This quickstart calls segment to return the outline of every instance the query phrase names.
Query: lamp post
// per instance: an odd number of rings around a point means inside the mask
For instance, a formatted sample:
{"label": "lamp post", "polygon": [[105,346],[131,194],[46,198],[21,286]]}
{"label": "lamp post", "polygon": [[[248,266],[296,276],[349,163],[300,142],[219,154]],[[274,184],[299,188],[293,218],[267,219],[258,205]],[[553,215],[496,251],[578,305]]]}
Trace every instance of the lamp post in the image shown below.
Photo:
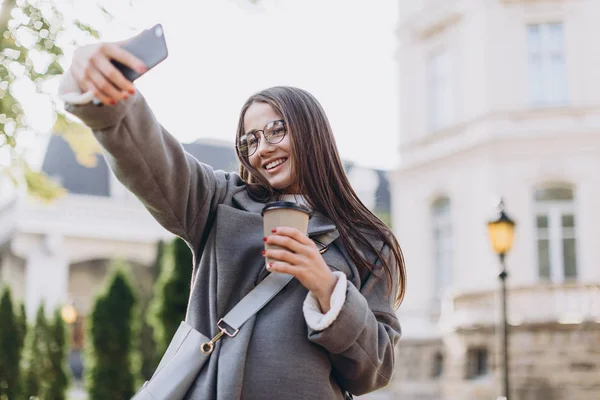
{"label": "lamp post", "polygon": [[499,257],[501,270],[498,276],[500,280],[501,309],[502,319],[501,330],[502,342],[503,372],[503,394],[505,399],[509,400],[509,379],[508,332],[507,309],[507,298],[506,283],[507,273],[505,261],[506,254],[510,251],[513,242],[515,223],[505,212],[504,199],[499,202],[498,209],[498,213],[495,218],[488,222],[488,233],[491,244],[494,251]]}

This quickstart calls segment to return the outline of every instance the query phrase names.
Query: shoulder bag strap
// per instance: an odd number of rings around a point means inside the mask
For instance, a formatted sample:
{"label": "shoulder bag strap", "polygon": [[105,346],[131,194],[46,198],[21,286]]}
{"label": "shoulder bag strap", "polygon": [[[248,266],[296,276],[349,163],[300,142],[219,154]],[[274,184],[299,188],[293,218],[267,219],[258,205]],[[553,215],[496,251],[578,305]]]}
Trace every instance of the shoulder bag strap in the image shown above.
{"label": "shoulder bag strap", "polygon": [[[293,276],[288,274],[280,273],[271,273],[265,278],[224,316],[216,323],[219,331],[209,342],[202,344],[201,349],[205,354],[209,354],[213,351],[215,343],[225,335],[232,337],[236,336],[241,326],[259,311],[274,297],[292,280]],[[336,230],[319,235],[318,239],[314,239],[318,246],[322,255],[327,249],[329,244],[339,237],[339,233]]]}

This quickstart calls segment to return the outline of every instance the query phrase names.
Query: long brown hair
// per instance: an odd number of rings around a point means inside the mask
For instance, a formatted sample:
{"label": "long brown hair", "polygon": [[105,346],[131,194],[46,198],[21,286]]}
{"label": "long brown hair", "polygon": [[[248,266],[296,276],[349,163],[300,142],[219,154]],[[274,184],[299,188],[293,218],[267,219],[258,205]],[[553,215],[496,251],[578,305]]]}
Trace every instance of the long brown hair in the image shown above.
{"label": "long brown hair", "polygon": [[[237,140],[244,134],[244,118],[247,110],[255,101],[269,104],[286,122],[290,136],[290,149],[296,164],[292,166],[292,174],[296,178],[300,194],[306,195],[309,204],[334,222],[338,229],[343,243],[355,265],[373,272],[375,264],[369,262],[354,244],[364,249],[368,249],[379,256],[388,277],[388,293],[391,289],[391,283],[395,275],[398,283],[398,291],[395,298],[395,307],[399,306],[404,296],[406,283],[406,270],[401,248],[391,230],[362,203],[351,186],[343,167],[329,122],[319,102],[308,92],[299,88],[279,86],[267,89],[252,95],[243,106],[240,114],[237,131]],[[272,199],[277,193],[263,176],[251,166],[247,157],[235,147],[240,163],[239,174],[247,184],[250,195],[261,202]],[[387,257],[383,257],[366,236],[373,236],[367,232],[373,232],[375,237],[379,237],[391,250],[395,262],[390,264]]]}

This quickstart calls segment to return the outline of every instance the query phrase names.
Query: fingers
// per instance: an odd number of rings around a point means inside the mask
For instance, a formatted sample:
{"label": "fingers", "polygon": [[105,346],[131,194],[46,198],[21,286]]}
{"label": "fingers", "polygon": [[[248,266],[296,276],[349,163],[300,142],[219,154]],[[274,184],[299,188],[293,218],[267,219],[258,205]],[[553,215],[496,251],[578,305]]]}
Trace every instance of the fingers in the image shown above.
{"label": "fingers", "polygon": [[265,257],[271,260],[275,260],[283,262],[294,265],[298,265],[302,264],[302,258],[295,253],[282,249],[269,249],[265,251]]}
{"label": "fingers", "polygon": [[116,103],[116,101],[104,93],[89,76],[94,74],[94,72],[89,70],[84,69],[79,65],[74,63],[71,70],[74,77],[76,81],[82,92],[92,92],[95,98],[96,98],[104,104],[107,105],[112,105]]}
{"label": "fingers", "polygon": [[111,104],[116,104],[117,101],[122,99],[122,95],[120,90],[119,90],[100,73],[96,70],[89,70],[87,76],[87,77],[98,92],[99,95],[98,99],[104,102],[105,101],[101,97],[105,97]]}
{"label": "fingers", "polygon": [[93,60],[97,68],[102,74],[105,77],[116,87],[121,90],[121,98],[126,98],[128,94],[135,94],[135,89],[133,83],[123,76],[123,74],[106,58],[102,57],[98,57]]}
{"label": "fingers", "polygon": [[285,263],[281,262],[273,262],[267,266],[269,271],[283,273],[291,275],[299,279],[305,271],[305,269]]}
{"label": "fingers", "polygon": [[266,239],[265,243],[268,245],[272,245],[282,247],[292,252],[297,253],[303,253],[307,252],[307,245],[303,244],[292,238],[278,235],[274,234],[275,235],[269,235]]}
{"label": "fingers", "polygon": [[271,232],[276,236],[283,236],[291,238],[300,243],[307,245],[314,243],[308,236],[301,231],[295,228],[289,227],[278,227]]}
{"label": "fingers", "polygon": [[126,79],[120,71],[110,62],[112,58],[131,68],[143,74],[147,69],[143,62],[122,48],[118,44],[108,43],[98,45],[92,45],[83,47],[77,50],[74,56],[72,69],[74,78],[82,91],[91,91],[97,99],[106,105],[114,105],[118,101],[125,99],[136,92],[132,82]]}
{"label": "fingers", "polygon": [[147,70],[147,66],[141,60],[122,48],[117,44],[107,43],[102,45],[100,49],[102,53],[106,55],[109,59],[113,59],[119,62],[140,73],[145,73]]}

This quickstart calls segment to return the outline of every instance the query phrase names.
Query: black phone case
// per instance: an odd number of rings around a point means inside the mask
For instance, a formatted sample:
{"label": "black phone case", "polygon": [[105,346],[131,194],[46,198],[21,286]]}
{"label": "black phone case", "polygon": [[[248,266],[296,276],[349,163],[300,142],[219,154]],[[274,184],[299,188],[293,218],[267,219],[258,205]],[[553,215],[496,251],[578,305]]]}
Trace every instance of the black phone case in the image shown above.
{"label": "black phone case", "polygon": [[[151,69],[167,58],[168,54],[163,28],[161,24],[158,24],[153,27],[142,32],[138,35],[126,42],[122,47],[136,57],[143,61],[147,68]],[[133,82],[143,74],[136,71],[115,60],[110,61],[114,64],[128,80]]]}

